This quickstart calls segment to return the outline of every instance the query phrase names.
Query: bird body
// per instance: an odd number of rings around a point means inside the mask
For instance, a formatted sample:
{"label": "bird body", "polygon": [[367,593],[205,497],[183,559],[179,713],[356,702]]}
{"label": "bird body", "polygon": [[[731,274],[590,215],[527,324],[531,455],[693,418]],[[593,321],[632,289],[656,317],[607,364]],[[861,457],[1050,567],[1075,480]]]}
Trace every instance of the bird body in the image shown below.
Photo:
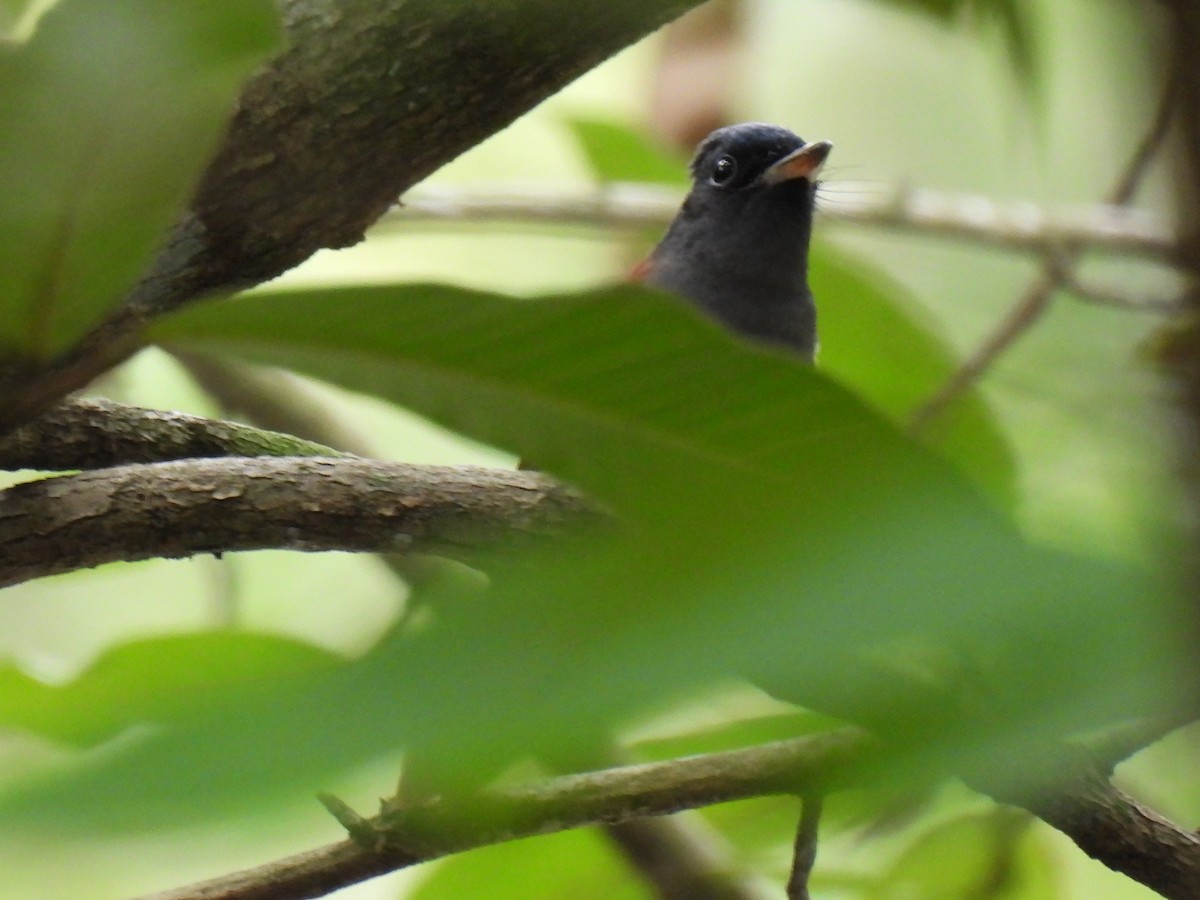
{"label": "bird body", "polygon": [[736,333],[767,343],[785,347],[811,361],[816,349],[816,310],[807,279],[807,263],[817,176],[832,146],[825,141],[808,143],[784,128],[758,123],[745,123],[716,130],[701,143],[691,164],[694,185],[662,240],[637,274],[646,282],[678,294]]}

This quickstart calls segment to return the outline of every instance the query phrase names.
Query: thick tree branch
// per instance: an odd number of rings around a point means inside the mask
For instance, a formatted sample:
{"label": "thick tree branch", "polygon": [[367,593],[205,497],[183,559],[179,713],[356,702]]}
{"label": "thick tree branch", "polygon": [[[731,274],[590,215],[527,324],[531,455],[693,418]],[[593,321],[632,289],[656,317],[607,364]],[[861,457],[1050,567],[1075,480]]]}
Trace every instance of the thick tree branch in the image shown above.
{"label": "thick tree branch", "polygon": [[261,549],[369,552],[426,552],[469,561],[500,545],[530,541],[601,518],[578,494],[540,473],[469,467],[417,466],[349,458],[229,458],[125,466],[19,484],[0,493],[0,588],[34,578],[112,562]]}
{"label": "thick tree branch", "polygon": [[495,132],[593,66],[695,4],[700,0],[519,0],[392,0],[281,0],[288,46],[246,84],[225,140],[202,179],[193,201],[152,267],[121,308],[66,355],[40,367],[4,372],[0,378],[0,428],[20,425],[137,349],[139,330],[153,317],[197,298],[258,284],[302,262],[319,249],[352,245],[401,193],[447,162]]}
{"label": "thick tree branch", "polygon": [[35,420],[0,439],[0,470],[35,469],[45,471],[83,470],[193,458],[275,456],[343,456],[339,451],[283,433],[268,431],[236,423],[178,413],[147,409],[98,398],[71,400],[54,407]]}
{"label": "thick tree branch", "polygon": [[870,747],[869,737],[855,728],[823,735],[761,745],[752,748],[558,778],[537,786],[474,797],[462,812],[437,805],[394,812],[365,821],[374,834],[369,842],[357,827],[358,840],[342,842],[208,882],[147,897],[142,900],[296,900],[323,896],[339,888],[405,867],[475,847],[592,824],[620,822],[647,815],[661,815],[756,796],[802,792],[818,787],[836,786],[841,776]]}

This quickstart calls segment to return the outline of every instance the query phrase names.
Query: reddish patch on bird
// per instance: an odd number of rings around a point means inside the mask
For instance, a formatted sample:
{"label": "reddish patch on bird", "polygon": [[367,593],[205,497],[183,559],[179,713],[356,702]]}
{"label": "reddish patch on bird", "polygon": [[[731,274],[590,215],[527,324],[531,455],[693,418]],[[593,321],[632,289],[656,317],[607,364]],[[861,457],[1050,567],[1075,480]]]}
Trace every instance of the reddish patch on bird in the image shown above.
{"label": "reddish patch on bird", "polygon": [[640,282],[644,281],[649,277],[652,268],[651,259],[647,257],[632,267],[627,276],[627,280],[635,282]]}

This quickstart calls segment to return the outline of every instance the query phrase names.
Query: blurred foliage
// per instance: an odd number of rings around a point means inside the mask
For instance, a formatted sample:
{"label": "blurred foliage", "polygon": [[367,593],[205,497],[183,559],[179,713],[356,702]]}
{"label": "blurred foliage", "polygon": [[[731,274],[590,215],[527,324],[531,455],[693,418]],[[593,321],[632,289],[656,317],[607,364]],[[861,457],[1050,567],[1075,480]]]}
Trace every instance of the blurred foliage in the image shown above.
{"label": "blurred foliage", "polygon": [[[490,560],[491,590],[468,577],[437,585],[420,630],[395,625],[353,660],[304,641],[245,631],[128,637],[60,683],[48,684],[15,665],[0,666],[0,728],[44,738],[67,751],[9,777],[0,792],[0,830],[15,845],[41,826],[55,850],[68,830],[99,838],[256,814],[260,820],[402,746],[435,761],[442,781],[459,787],[488,779],[528,755],[586,762],[596,743],[682,705],[704,705],[739,676],[812,709],[731,718],[634,741],[631,750],[648,759],[734,747],[824,729],[841,716],[869,723],[896,741],[872,788],[833,797],[827,821],[854,846],[818,863],[818,887],[873,900],[918,896],[1039,900],[1063,896],[1063,866],[1021,816],[1002,810],[938,808],[932,774],[945,765],[981,766],[1014,779],[1039,775],[1035,741],[1161,707],[1184,676],[1169,578],[1095,553],[1085,558],[1035,547],[1010,518],[1030,501],[1013,448],[1035,431],[1024,417],[997,417],[994,391],[970,391],[918,446],[899,431],[906,416],[954,368],[964,338],[930,319],[926,302],[863,254],[826,241],[815,247],[812,276],[823,318],[819,372],[735,341],[672,300],[632,286],[525,300],[431,284],[270,292],[198,307],[159,326],[157,336],[178,346],[278,366],[372,398],[371,424],[388,404],[522,456],[618,509],[628,531],[565,541],[539,556]],[[274,4],[225,0],[63,0],[25,45],[0,48],[0,349],[11,357],[45,356],[75,340],[136,280],[202,168],[241,80],[274,44]],[[598,836],[578,832],[471,852],[440,867],[415,896],[644,897]],[[576,110],[562,118],[593,179],[686,183],[685,165],[639,130]],[[941,23],[990,22],[1027,87],[1042,88],[1043,26],[1026,0],[894,0]],[[704,812],[732,844],[734,864],[782,878],[796,802],[770,798]],[[1102,493],[1102,478],[1075,467],[1055,475],[1080,492]],[[1082,354],[1069,379],[1094,388],[1098,353]],[[0,0],[0,32],[17,22],[28,4]],[[1123,486],[1147,495],[1136,473]]]}
{"label": "blurred foliage", "polygon": [[34,0],[0,0],[0,40],[7,38],[15,38],[17,29],[27,15],[34,4]]}
{"label": "blurred foliage", "polygon": [[[629,878],[627,866],[603,835],[594,831],[574,831],[545,837],[505,843],[460,855],[439,866],[431,877],[412,893],[413,900],[452,900],[476,894],[484,884],[490,900],[527,900],[531,897],[567,897],[577,900],[651,900],[654,894],[638,880]],[[521,872],[521,877],[496,879],[496,872]]]}
{"label": "blurred foliage", "polygon": [[[743,345],[675,301],[634,286],[587,295],[520,302],[441,286],[414,286],[269,293],[196,307],[156,327],[156,335],[179,346],[278,365],[403,403],[465,433],[517,451],[611,504],[626,521],[620,533],[569,539],[533,559],[494,560],[488,598],[467,600],[449,583],[432,628],[390,635],[362,659],[340,667],[309,669],[176,710],[174,724],[8,792],[2,803],[10,820],[125,829],[222,815],[315,789],[341,771],[403,745],[436,762],[443,783],[475,784],[529,753],[553,759],[586,758],[595,740],[637,715],[742,673],[787,698],[873,725],[893,738],[904,777],[949,763],[985,765],[1002,777],[1037,777],[1039,757],[1020,751],[1029,742],[1155,707],[1173,663],[1151,584],[1134,572],[1048,554],[1028,547],[954,471],[911,443],[836,384],[790,358]],[[964,728],[953,689],[931,699],[914,671],[968,682],[977,712]]]}
{"label": "blurred foliage", "polygon": [[1005,44],[1010,62],[1026,88],[1036,87],[1039,58],[1037,39],[1038,30],[1033,17],[1033,9],[1028,0],[880,0],[895,6],[908,7],[948,24],[958,21],[965,15],[978,21],[981,25],[995,27],[999,32]]}
{"label": "blurred foliage", "polygon": [[644,132],[625,126],[620,123],[596,119],[575,118],[568,121],[567,126],[585,154],[591,172],[599,182],[642,182],[659,183],[684,187],[689,183],[686,162],[668,149],[649,139]]}
{"label": "blurred foliage", "polygon": [[[1018,897],[1028,900],[1051,900],[1054,896],[1052,880],[1048,879],[1046,867],[1022,859],[1022,839],[1031,823],[1028,814],[1007,808],[996,808],[982,813],[972,811],[956,816],[929,829],[910,845],[882,875],[875,890],[867,893],[871,900],[899,900],[910,897],[931,897],[958,898],[987,897],[996,900]],[[1039,849],[1035,846],[1027,855],[1039,855]]]}
{"label": "blurred foliage", "polygon": [[266,0],[194,0],[166,5],[149,0],[73,0],[49,11],[28,43],[0,47],[0,219],[0,267],[6,274],[0,290],[0,353],[20,357],[45,357],[65,348],[120,299],[145,267],[178,213],[221,132],[241,81],[275,44],[277,29],[275,6]]}
{"label": "blurred foliage", "polygon": [[[247,762],[219,761],[231,741],[240,756],[280,743],[302,727],[314,765],[332,765],[403,740],[446,764],[445,778],[482,779],[526,752],[569,757],[629,716],[737,673],[750,674],[773,691],[917,740],[904,764],[924,768],[954,753],[1015,775],[1035,776],[1038,762],[1017,749],[1037,733],[1045,737],[1155,706],[1172,660],[1153,585],[1134,572],[1030,549],[952,470],[907,441],[834,383],[788,358],[739,344],[677,303],[633,286],[586,296],[523,302],[436,286],[270,293],[195,308],[156,328],[157,336],[192,350],[232,352],[250,361],[280,365],[399,401],[465,433],[510,448],[611,503],[628,522],[623,535],[559,546],[546,558],[494,570],[496,582],[486,603],[446,603],[435,626],[405,643],[402,655],[382,643],[350,682],[327,681],[316,704],[312,690],[191,732],[188,747],[210,746],[209,761],[187,757],[193,778],[208,770],[204,802],[241,795]],[[950,674],[986,650],[986,668],[970,676],[988,715],[963,732],[955,710],[905,705],[895,691],[920,644],[952,648]],[[362,673],[374,669],[381,685],[422,684],[420,695],[365,689]],[[130,772],[176,765],[149,743],[146,757]],[[307,771],[295,760],[274,778],[290,783]],[[249,726],[233,741],[230,721]],[[322,710],[332,717],[312,736]],[[355,728],[341,720],[353,705]],[[109,821],[116,801],[105,792]]]}
{"label": "blurred foliage", "polygon": [[175,635],[126,643],[112,649],[65,685],[48,685],[10,665],[0,667],[0,727],[31,732],[71,745],[93,746],[134,727],[191,720],[228,700],[230,696],[243,697],[273,682],[335,667],[340,658],[310,645],[268,635],[219,632]]}

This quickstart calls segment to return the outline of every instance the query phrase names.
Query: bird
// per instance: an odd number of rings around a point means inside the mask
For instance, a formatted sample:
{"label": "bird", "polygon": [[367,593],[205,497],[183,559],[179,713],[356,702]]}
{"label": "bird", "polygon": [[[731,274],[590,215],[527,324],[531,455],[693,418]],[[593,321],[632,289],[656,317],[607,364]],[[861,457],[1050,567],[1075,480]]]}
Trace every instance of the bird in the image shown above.
{"label": "bird", "polygon": [[751,121],[717,129],[700,143],[689,166],[693,185],[662,239],[631,275],[632,279],[676,294],[734,332],[757,342],[790,350],[811,363],[817,350],[817,313],[808,281],[808,255],[818,175],[833,146],[829,141],[807,142],[784,127]]}

